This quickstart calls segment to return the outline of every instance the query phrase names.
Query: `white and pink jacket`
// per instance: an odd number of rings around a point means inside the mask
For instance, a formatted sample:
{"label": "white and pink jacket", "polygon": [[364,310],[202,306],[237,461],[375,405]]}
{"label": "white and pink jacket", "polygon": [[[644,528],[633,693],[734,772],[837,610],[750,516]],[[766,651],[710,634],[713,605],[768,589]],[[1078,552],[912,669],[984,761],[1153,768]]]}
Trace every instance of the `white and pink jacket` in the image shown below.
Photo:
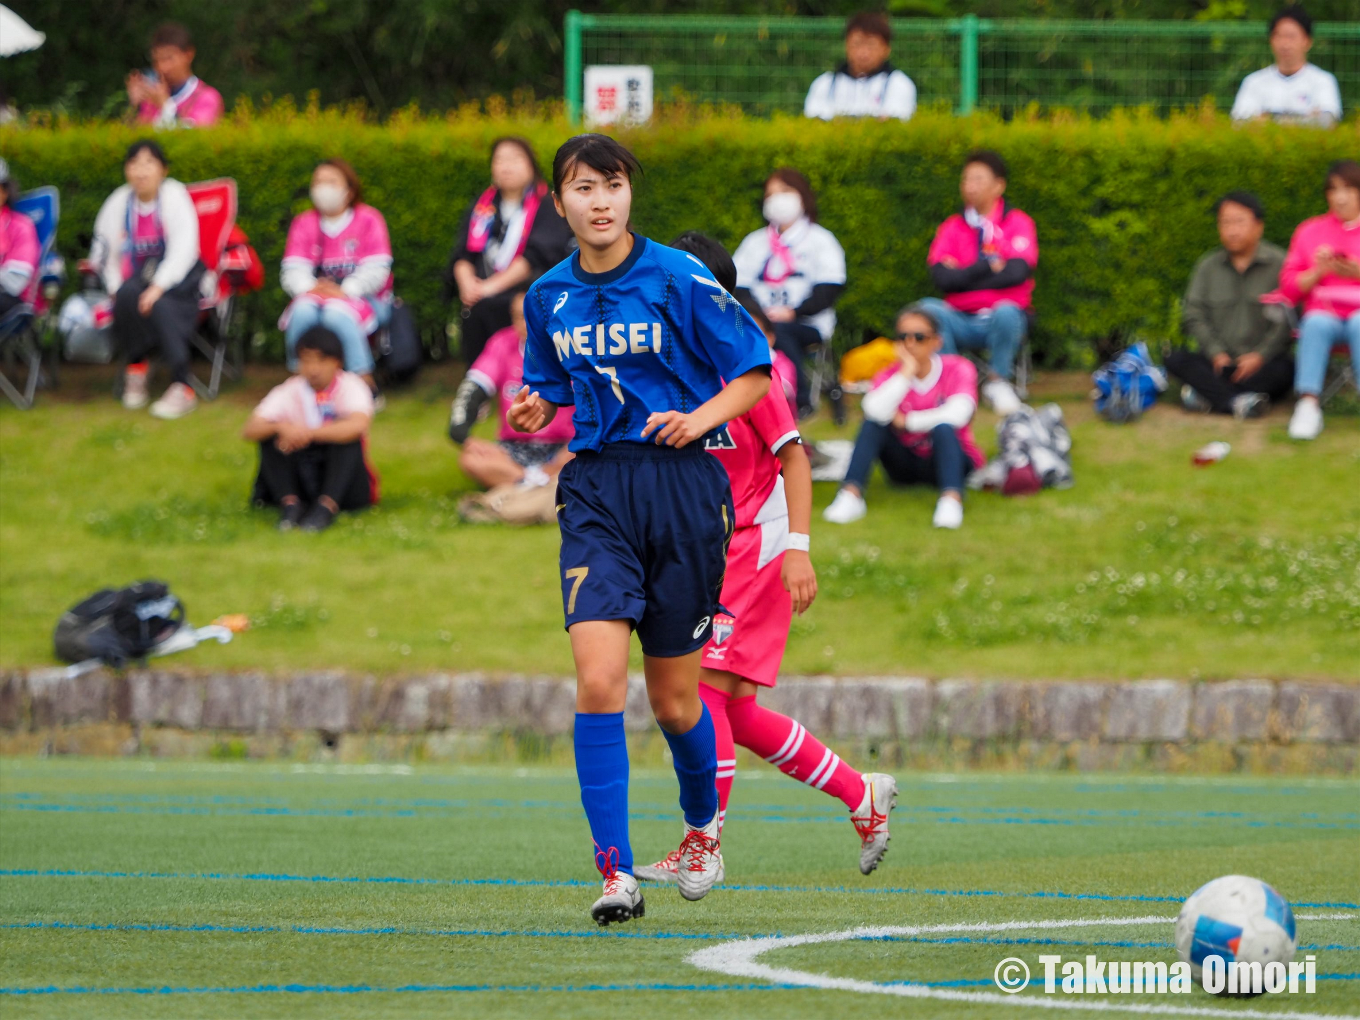
{"label": "white and pink jacket", "polygon": [[[367,204],[359,204],[334,217],[322,217],[314,209],[298,215],[290,226],[282,262],[281,285],[293,299],[279,321],[279,329],[286,329],[291,310],[300,302],[342,307],[352,314],[365,333],[370,333],[378,326],[378,310],[392,301],[392,255],[387,226],[381,213]],[[319,278],[327,278],[339,284],[345,298],[324,298],[310,293]]]}
{"label": "white and pink jacket", "polygon": [[31,304],[36,297],[39,284],[38,264],[40,257],[40,246],[35,227],[30,218],[4,205],[0,210],[0,289]]}

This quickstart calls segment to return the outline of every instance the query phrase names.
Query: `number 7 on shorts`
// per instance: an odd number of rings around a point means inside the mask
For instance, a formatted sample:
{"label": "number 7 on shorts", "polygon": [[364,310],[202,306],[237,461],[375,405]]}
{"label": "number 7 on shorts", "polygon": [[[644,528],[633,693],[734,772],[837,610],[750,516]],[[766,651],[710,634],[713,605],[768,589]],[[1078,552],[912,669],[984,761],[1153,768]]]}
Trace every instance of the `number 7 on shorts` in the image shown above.
{"label": "number 7 on shorts", "polygon": [[569,569],[564,572],[565,578],[573,581],[568,597],[567,615],[573,614],[579,589],[589,572],[588,565]]}

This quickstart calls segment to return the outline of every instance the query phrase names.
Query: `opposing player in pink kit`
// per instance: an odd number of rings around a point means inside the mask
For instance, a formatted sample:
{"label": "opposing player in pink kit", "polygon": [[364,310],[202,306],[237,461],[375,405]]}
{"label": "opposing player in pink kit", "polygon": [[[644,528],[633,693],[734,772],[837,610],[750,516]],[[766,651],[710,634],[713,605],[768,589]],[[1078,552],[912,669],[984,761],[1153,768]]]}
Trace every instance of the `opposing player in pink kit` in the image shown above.
{"label": "opposing player in pink kit", "polygon": [[[897,787],[892,775],[858,773],[795,720],[756,704],[759,688],[775,686],[793,614],[805,611],[817,595],[816,577],[808,553],[812,499],[811,470],[795,421],[782,393],[773,387],[750,411],[732,421],[705,445],[728,470],[735,509],[735,530],[729,546],[721,603],[728,611],[714,617],[712,634],[703,652],[700,694],[714,721],[718,756],[719,826],[721,830],[735,773],[737,743],[766,759],[787,775],[845,802],[861,842],[860,871],[871,874],[886,852],[889,838],[888,817],[896,803]],[[718,243],[690,233],[672,245],[699,256],[728,290],[735,285],[735,272]],[[680,855],[678,849],[656,864],[634,868],[637,879],[674,883]]]}

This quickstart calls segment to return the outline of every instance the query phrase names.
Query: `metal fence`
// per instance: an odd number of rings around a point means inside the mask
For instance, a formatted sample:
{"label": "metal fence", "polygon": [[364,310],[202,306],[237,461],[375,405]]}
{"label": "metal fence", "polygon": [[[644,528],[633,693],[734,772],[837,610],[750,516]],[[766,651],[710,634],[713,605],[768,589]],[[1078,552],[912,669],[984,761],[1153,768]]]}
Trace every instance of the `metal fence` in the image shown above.
{"label": "metal fence", "polygon": [[[986,19],[969,16],[957,19],[894,19],[892,62],[915,81],[921,106],[951,107],[963,114],[979,107],[1008,114],[1032,104],[1101,113],[1116,107],[1150,106],[1163,113],[1212,98],[1221,109],[1230,107],[1243,75],[1272,63],[1264,22],[1225,22]],[[698,102],[735,104],[751,113],[800,112],[811,79],[843,61],[843,21],[831,18],[592,15],[570,10],[565,21],[566,102],[573,119],[581,113],[582,68],[594,64],[646,64],[652,66],[658,100],[682,97]],[[1338,76],[1345,112],[1360,104],[1360,23],[1318,23],[1310,60]]]}

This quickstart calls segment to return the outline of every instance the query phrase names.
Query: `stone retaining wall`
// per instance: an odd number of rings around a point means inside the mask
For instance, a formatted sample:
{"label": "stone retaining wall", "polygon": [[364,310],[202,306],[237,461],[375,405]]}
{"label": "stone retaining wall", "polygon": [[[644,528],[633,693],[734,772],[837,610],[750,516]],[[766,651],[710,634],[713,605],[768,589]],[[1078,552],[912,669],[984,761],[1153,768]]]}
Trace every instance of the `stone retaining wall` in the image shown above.
{"label": "stone retaining wall", "polygon": [[[788,677],[761,702],[797,718],[817,734],[910,762],[932,748],[970,749],[974,762],[1023,747],[1027,761],[1083,768],[1114,767],[1140,760],[1164,765],[1204,747],[1235,749],[1225,767],[1242,767],[1244,753],[1262,768],[1292,749],[1294,770],[1355,771],[1360,747],[1360,686],[1254,680],[1200,683],[1160,680],[1118,683],[965,681],[888,677]],[[250,738],[261,754],[288,744],[261,738],[310,736],[313,746],[334,749],[342,739],[352,747],[412,748],[414,737],[450,741],[462,734],[512,734],[549,742],[572,731],[575,683],[570,679],[465,673],[389,678],[322,672],[273,677],[260,673],[192,673],[160,670],[102,671],[68,680],[57,669],[0,673],[0,749],[23,753],[44,738],[102,725],[130,735],[122,750],[142,750],[147,733],[216,734],[226,739]],[[641,677],[631,678],[624,725],[636,735],[654,730]],[[153,741],[163,754],[197,743]],[[68,742],[58,749],[83,750],[95,745]],[[1044,748],[1067,748],[1062,755],[1045,754]]]}

